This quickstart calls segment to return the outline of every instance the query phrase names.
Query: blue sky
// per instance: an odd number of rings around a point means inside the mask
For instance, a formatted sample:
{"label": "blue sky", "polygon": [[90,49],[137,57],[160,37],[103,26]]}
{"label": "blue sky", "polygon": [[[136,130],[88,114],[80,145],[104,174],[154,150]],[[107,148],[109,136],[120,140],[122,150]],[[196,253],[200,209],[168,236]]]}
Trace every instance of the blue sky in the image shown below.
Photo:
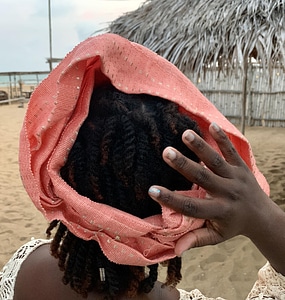
{"label": "blue sky", "polygon": [[[49,69],[46,59],[49,55],[49,36],[48,13],[48,0],[0,0],[1,13],[0,24],[0,36],[1,40],[0,49],[0,72],[17,71],[45,71]],[[74,46],[94,33],[95,31],[106,27],[109,22],[126,12],[134,10],[140,6],[144,1],[142,0],[50,0],[52,13],[52,31],[53,57],[64,57]]]}

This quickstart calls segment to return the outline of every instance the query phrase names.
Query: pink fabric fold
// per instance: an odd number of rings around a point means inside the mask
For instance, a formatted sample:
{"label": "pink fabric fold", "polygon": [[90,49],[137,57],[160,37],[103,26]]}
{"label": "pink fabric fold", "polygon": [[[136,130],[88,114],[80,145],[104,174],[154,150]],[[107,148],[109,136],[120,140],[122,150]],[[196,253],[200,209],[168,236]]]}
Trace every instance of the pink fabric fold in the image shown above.
{"label": "pink fabric fold", "polygon": [[[76,138],[79,128],[87,116],[90,98],[94,88],[109,80],[117,89],[127,93],[141,93],[156,95],[178,104],[184,112],[197,122],[206,141],[217,148],[214,142],[208,133],[208,128],[211,122],[217,122],[229,136],[238,151],[256,177],[260,185],[269,194],[269,187],[265,179],[256,166],[250,145],[246,139],[199,91],[175,66],[146,48],[114,34],[104,34],[86,40],[75,47],[38,87],[33,93],[29,103],[20,137],[20,149],[19,158],[22,181],[31,199],[48,221],[59,219],[77,236],[85,240],[96,240],[107,257],[112,261],[120,264],[137,265],[147,265],[163,261],[175,257],[174,248],[177,240],[186,233],[203,225],[203,220],[186,217],[162,206],[162,215],[141,219],[104,204],[96,203],[80,195],[62,180],[59,173]],[[205,195],[204,190],[199,189],[186,192],[202,199]]]}

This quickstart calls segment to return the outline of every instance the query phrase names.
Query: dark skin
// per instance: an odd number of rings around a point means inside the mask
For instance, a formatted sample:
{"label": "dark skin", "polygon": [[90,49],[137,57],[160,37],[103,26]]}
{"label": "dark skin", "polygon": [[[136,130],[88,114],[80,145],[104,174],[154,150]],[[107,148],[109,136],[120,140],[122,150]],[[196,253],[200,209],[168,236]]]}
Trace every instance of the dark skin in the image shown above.
{"label": "dark skin", "polygon": [[[57,259],[56,259],[50,255],[50,248],[48,244],[41,246],[28,256],[22,265],[17,277],[14,294],[14,300],[45,300],[66,299],[71,300],[84,299],[70,288],[61,282],[63,274],[59,269]],[[163,286],[161,282],[157,282],[153,290],[148,294],[143,294],[131,299],[138,300],[172,300],[179,299],[179,293],[177,289]],[[90,292],[87,299],[103,300],[106,295],[94,292]],[[131,298],[119,297],[118,300],[125,300]]]}
{"label": "dark skin", "polygon": [[250,238],[276,271],[285,275],[285,257],[284,253],[285,245],[285,213],[263,192],[252,173],[241,158],[224,132],[215,124],[211,124],[209,131],[223,154],[225,160],[194,132],[189,130],[185,131],[182,138],[185,144],[194,151],[210,170],[207,169],[185,157],[175,149],[169,147],[164,150],[163,157],[166,163],[182,174],[190,181],[204,188],[208,193],[209,197],[203,201],[199,199],[191,198],[172,192],[163,187],[156,186],[150,187],[150,195],[153,199],[186,215],[192,217],[206,219],[205,227],[190,232],[181,238],[175,249],[178,255],[190,248],[217,244],[238,235],[243,235]]}

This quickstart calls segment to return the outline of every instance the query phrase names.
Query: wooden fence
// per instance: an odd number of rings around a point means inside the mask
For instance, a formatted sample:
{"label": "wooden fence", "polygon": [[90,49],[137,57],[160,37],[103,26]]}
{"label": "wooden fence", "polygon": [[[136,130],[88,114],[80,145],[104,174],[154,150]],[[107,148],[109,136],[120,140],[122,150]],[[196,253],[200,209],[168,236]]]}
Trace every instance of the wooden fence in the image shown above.
{"label": "wooden fence", "polygon": [[[246,118],[246,124],[249,126],[256,126],[279,127],[285,127],[285,91],[275,92],[269,92],[249,91],[247,95]],[[242,109],[241,106],[241,102],[242,92],[234,90],[200,90],[234,125],[240,124],[241,114]]]}
{"label": "wooden fence", "polygon": [[[272,83],[270,84],[266,74],[263,73],[261,68],[257,67],[253,68],[249,77],[248,84],[246,114],[246,125],[251,126],[285,127],[285,73],[279,69],[274,69],[272,73]],[[203,78],[193,81],[203,94],[227,117],[230,121],[236,125],[240,124],[242,108],[242,77],[240,73],[236,73],[230,76],[226,76],[225,74],[219,74],[218,71],[212,70],[214,71],[208,71]]]}
{"label": "wooden fence", "polygon": [[11,99],[3,100],[0,101],[0,105],[4,105],[7,104],[12,105],[10,104],[18,103],[19,105],[19,107],[24,107],[24,104],[28,102],[30,100],[24,97],[18,97],[20,98],[15,98]]}
{"label": "wooden fence", "polygon": [[49,74],[49,71],[33,71],[29,72],[0,72],[0,90],[5,91],[8,95],[10,99],[21,97],[29,98],[29,97],[33,91],[42,80],[44,78]]}

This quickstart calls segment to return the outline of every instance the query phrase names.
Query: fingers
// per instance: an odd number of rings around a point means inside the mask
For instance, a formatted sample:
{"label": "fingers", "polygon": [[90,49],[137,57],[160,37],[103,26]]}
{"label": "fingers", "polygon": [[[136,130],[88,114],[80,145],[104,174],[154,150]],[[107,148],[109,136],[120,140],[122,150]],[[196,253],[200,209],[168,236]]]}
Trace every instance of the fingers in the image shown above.
{"label": "fingers", "polygon": [[209,128],[209,131],[212,136],[216,142],[218,146],[226,160],[228,162],[233,165],[245,165],[244,161],[243,160],[240,156],[228,137],[225,133],[216,123],[212,123]]}
{"label": "fingers", "polygon": [[[200,164],[193,161],[183,156],[180,152],[175,149],[171,147],[167,147],[163,152],[163,157],[166,163],[174,169],[181,173],[185,178],[191,182],[195,183],[205,189],[210,193],[214,193],[220,190],[225,184],[225,178],[229,178],[231,172],[228,168],[225,161],[221,158],[221,163],[212,169],[215,173],[211,172],[211,171]],[[203,141],[203,147],[207,147],[205,155],[202,150],[199,152],[199,156],[202,156],[202,159],[206,160],[205,164],[210,164],[209,160],[212,161],[209,153],[209,159],[207,156],[208,150],[215,152],[210,148]]]}
{"label": "fingers", "polygon": [[182,237],[179,239],[175,247],[175,254],[180,257],[183,253],[191,248],[200,247],[210,245],[214,245],[223,242],[225,239],[216,231],[210,228],[204,227],[203,227],[187,233]]}
{"label": "fingers", "polygon": [[[189,181],[197,184],[202,186],[207,189],[210,188],[209,183],[214,174],[205,168],[200,164],[195,162],[181,154],[180,152],[175,149],[171,147],[167,147],[163,152],[162,156],[166,163],[174,169],[183,175]],[[216,179],[219,180],[219,178]]]}
{"label": "fingers", "polygon": [[211,199],[203,199],[201,202],[201,199],[191,198],[187,196],[180,194],[176,192],[169,191],[168,189],[158,186],[152,186],[149,190],[149,194],[152,199],[184,215],[196,218],[203,219],[217,219],[224,215],[224,205],[217,200],[215,202]]}
{"label": "fingers", "polygon": [[222,158],[220,154],[216,151],[204,140],[191,130],[187,130],[183,133],[182,138],[185,144],[204,162],[207,167],[213,171],[218,175],[227,177],[231,175],[232,170],[231,165],[236,166],[244,165],[243,161],[236,150],[228,137],[220,127],[213,122],[209,128],[209,131],[216,143],[219,148],[225,159]]}
{"label": "fingers", "polygon": [[[194,132],[190,130],[186,130],[183,134],[182,138],[184,142],[204,163],[213,173],[185,157],[175,149],[168,146],[163,153],[164,160],[173,168],[179,172],[189,180],[201,186],[211,192],[211,187],[220,185],[222,188],[226,183],[223,178],[232,178],[235,176],[236,166],[246,166],[245,164],[235,149],[233,145],[227,136],[214,122],[210,127],[210,132],[217,144],[225,159],[206,142]],[[219,176],[214,176],[215,174]]]}
{"label": "fingers", "polygon": [[218,175],[220,176],[227,177],[231,174],[228,173],[231,173],[231,169],[226,162],[218,152],[216,151],[207,143],[200,137],[192,131],[191,130],[187,130],[183,133],[182,138],[184,142],[200,159],[200,160],[204,162],[207,167]]}

